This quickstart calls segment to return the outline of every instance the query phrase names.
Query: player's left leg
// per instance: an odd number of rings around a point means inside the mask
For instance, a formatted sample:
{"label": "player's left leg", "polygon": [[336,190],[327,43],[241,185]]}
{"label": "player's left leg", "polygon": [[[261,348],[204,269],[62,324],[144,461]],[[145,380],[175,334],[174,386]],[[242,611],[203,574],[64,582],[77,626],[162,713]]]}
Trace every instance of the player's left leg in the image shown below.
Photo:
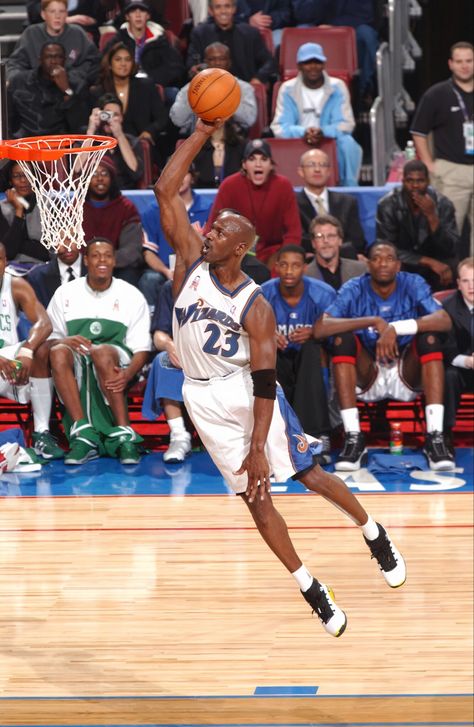
{"label": "player's left leg", "polygon": [[424,391],[426,404],[425,408],[426,432],[424,451],[432,470],[451,470],[454,466],[454,458],[444,439],[443,431],[444,409],[444,371],[442,347],[439,337],[434,333],[427,333],[417,334],[412,346],[403,355],[400,366],[400,374],[403,380],[413,389],[420,388]]}
{"label": "player's left leg", "polygon": [[384,528],[370,517],[354,495],[340,478],[323,470],[321,466],[317,465],[294,478],[300,481],[310,490],[316,492],[345,513],[360,527],[365,540],[372,553],[372,557],[376,559],[383,575],[388,585],[393,588],[403,585],[406,579],[406,566],[403,558],[387,534]]}

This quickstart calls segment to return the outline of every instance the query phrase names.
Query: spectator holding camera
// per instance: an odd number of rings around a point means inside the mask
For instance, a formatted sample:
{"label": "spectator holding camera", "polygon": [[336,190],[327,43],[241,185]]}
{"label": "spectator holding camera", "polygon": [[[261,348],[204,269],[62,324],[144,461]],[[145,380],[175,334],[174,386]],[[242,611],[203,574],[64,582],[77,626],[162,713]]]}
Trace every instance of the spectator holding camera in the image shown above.
{"label": "spectator holding camera", "polygon": [[106,94],[98,100],[98,106],[94,107],[90,115],[86,135],[100,134],[114,137],[117,141],[117,146],[106,154],[112,159],[117,170],[117,182],[120,189],[136,189],[143,175],[143,158],[139,139],[124,132],[123,127],[123,107],[120,99],[112,94]]}

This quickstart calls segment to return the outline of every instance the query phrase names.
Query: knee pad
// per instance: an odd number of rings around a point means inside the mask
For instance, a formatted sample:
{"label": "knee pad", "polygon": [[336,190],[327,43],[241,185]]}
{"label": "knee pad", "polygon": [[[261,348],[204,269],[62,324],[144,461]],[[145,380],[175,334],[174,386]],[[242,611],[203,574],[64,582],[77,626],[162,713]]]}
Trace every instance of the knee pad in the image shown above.
{"label": "knee pad", "polygon": [[333,347],[333,359],[332,357],[333,364],[346,363],[356,366],[356,361],[358,349],[360,346],[358,339],[352,332],[345,333],[334,335],[332,349]]}
{"label": "knee pad", "polygon": [[427,332],[419,334],[415,337],[415,343],[416,349],[421,365],[423,365],[431,361],[439,360],[443,361],[443,356],[440,338],[436,333]]}

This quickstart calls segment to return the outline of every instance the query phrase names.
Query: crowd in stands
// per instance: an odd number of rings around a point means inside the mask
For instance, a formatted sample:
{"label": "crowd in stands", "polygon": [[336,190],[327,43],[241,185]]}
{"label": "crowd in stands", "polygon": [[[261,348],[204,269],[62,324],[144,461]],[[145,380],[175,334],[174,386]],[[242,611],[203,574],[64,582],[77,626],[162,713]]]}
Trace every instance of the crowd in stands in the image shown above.
{"label": "crowd in stands", "polygon": [[[473,46],[465,41],[452,46],[448,79],[431,87],[420,99],[410,129],[419,158],[405,163],[401,185],[386,192],[377,205],[376,239],[366,240],[356,200],[348,191],[328,189],[330,179],[337,178],[341,188],[358,185],[363,151],[353,135],[358,111],[376,97],[375,55],[383,30],[382,1],[192,0],[187,35],[177,38],[167,27],[167,4],[173,0],[80,0],[70,12],[67,0],[28,1],[29,22],[6,64],[10,138],[72,133],[112,136],[118,144],[103,157],[89,184],[84,209],[85,250],[61,245],[55,256],[41,244],[41,220],[32,187],[20,165],[12,160],[0,173],[0,293],[2,301],[0,337],[0,395],[32,403],[35,451],[46,460],[65,456],[66,464],[76,465],[107,453],[130,465],[141,459],[140,439],[129,424],[125,393],[143,369],[148,374],[143,413],[153,419],[164,412],[171,434],[165,462],[182,462],[191,450],[191,437],[181,394],[182,374],[171,334],[173,299],[185,273],[161,230],[159,206],[154,200],[142,215],[122,191],[143,188],[145,166],[150,165],[156,178],[173,149],[194,130],[195,119],[186,96],[191,78],[204,67],[228,69],[238,78],[242,99],[234,115],[210,137],[183,180],[180,193],[193,226],[207,235],[221,209],[231,208],[246,216],[256,227],[255,249],[243,259],[242,269],[259,284],[275,313],[278,379],[307,432],[323,441],[320,463],[330,464],[330,431],[341,422],[346,438],[336,469],[353,471],[364,465],[367,454],[356,403],[391,398],[409,402],[423,391],[426,403],[425,453],[431,469],[450,469],[455,465],[451,436],[462,391],[473,391],[474,250],[473,241]],[[351,26],[356,34],[359,70],[357,93],[331,71],[323,45],[305,39],[295,51],[293,77],[279,76],[278,50],[285,27]],[[303,140],[308,148],[292,162],[302,184],[297,191],[274,163],[271,137]],[[71,448],[66,454],[48,431],[54,386],[65,408],[65,428]],[[257,126],[261,98],[271,121],[265,129]],[[17,332],[18,310],[31,326],[25,336]],[[335,146],[334,160],[319,146],[329,138]],[[194,190],[216,189],[212,205]],[[15,357],[23,364],[17,379],[9,363]],[[452,291],[440,304],[432,294]],[[469,257],[461,243],[471,233]]]}

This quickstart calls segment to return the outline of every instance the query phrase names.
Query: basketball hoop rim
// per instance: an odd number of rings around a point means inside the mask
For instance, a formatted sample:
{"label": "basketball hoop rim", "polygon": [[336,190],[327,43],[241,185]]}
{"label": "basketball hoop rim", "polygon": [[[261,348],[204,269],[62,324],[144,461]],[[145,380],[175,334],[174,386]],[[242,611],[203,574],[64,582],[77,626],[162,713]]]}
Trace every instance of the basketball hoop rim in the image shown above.
{"label": "basketball hoop rim", "polygon": [[[67,135],[48,135],[0,141],[0,159],[7,158],[16,161],[54,161],[67,154],[91,153],[101,150],[107,151],[117,146],[117,140],[113,137],[97,135],[87,135],[69,134]],[[76,142],[82,142],[88,140],[100,143],[95,145],[76,147],[71,146]],[[26,146],[30,143],[38,144],[42,142],[46,143],[46,148],[37,146],[33,148]],[[69,146],[61,147],[64,142],[69,143]]]}

